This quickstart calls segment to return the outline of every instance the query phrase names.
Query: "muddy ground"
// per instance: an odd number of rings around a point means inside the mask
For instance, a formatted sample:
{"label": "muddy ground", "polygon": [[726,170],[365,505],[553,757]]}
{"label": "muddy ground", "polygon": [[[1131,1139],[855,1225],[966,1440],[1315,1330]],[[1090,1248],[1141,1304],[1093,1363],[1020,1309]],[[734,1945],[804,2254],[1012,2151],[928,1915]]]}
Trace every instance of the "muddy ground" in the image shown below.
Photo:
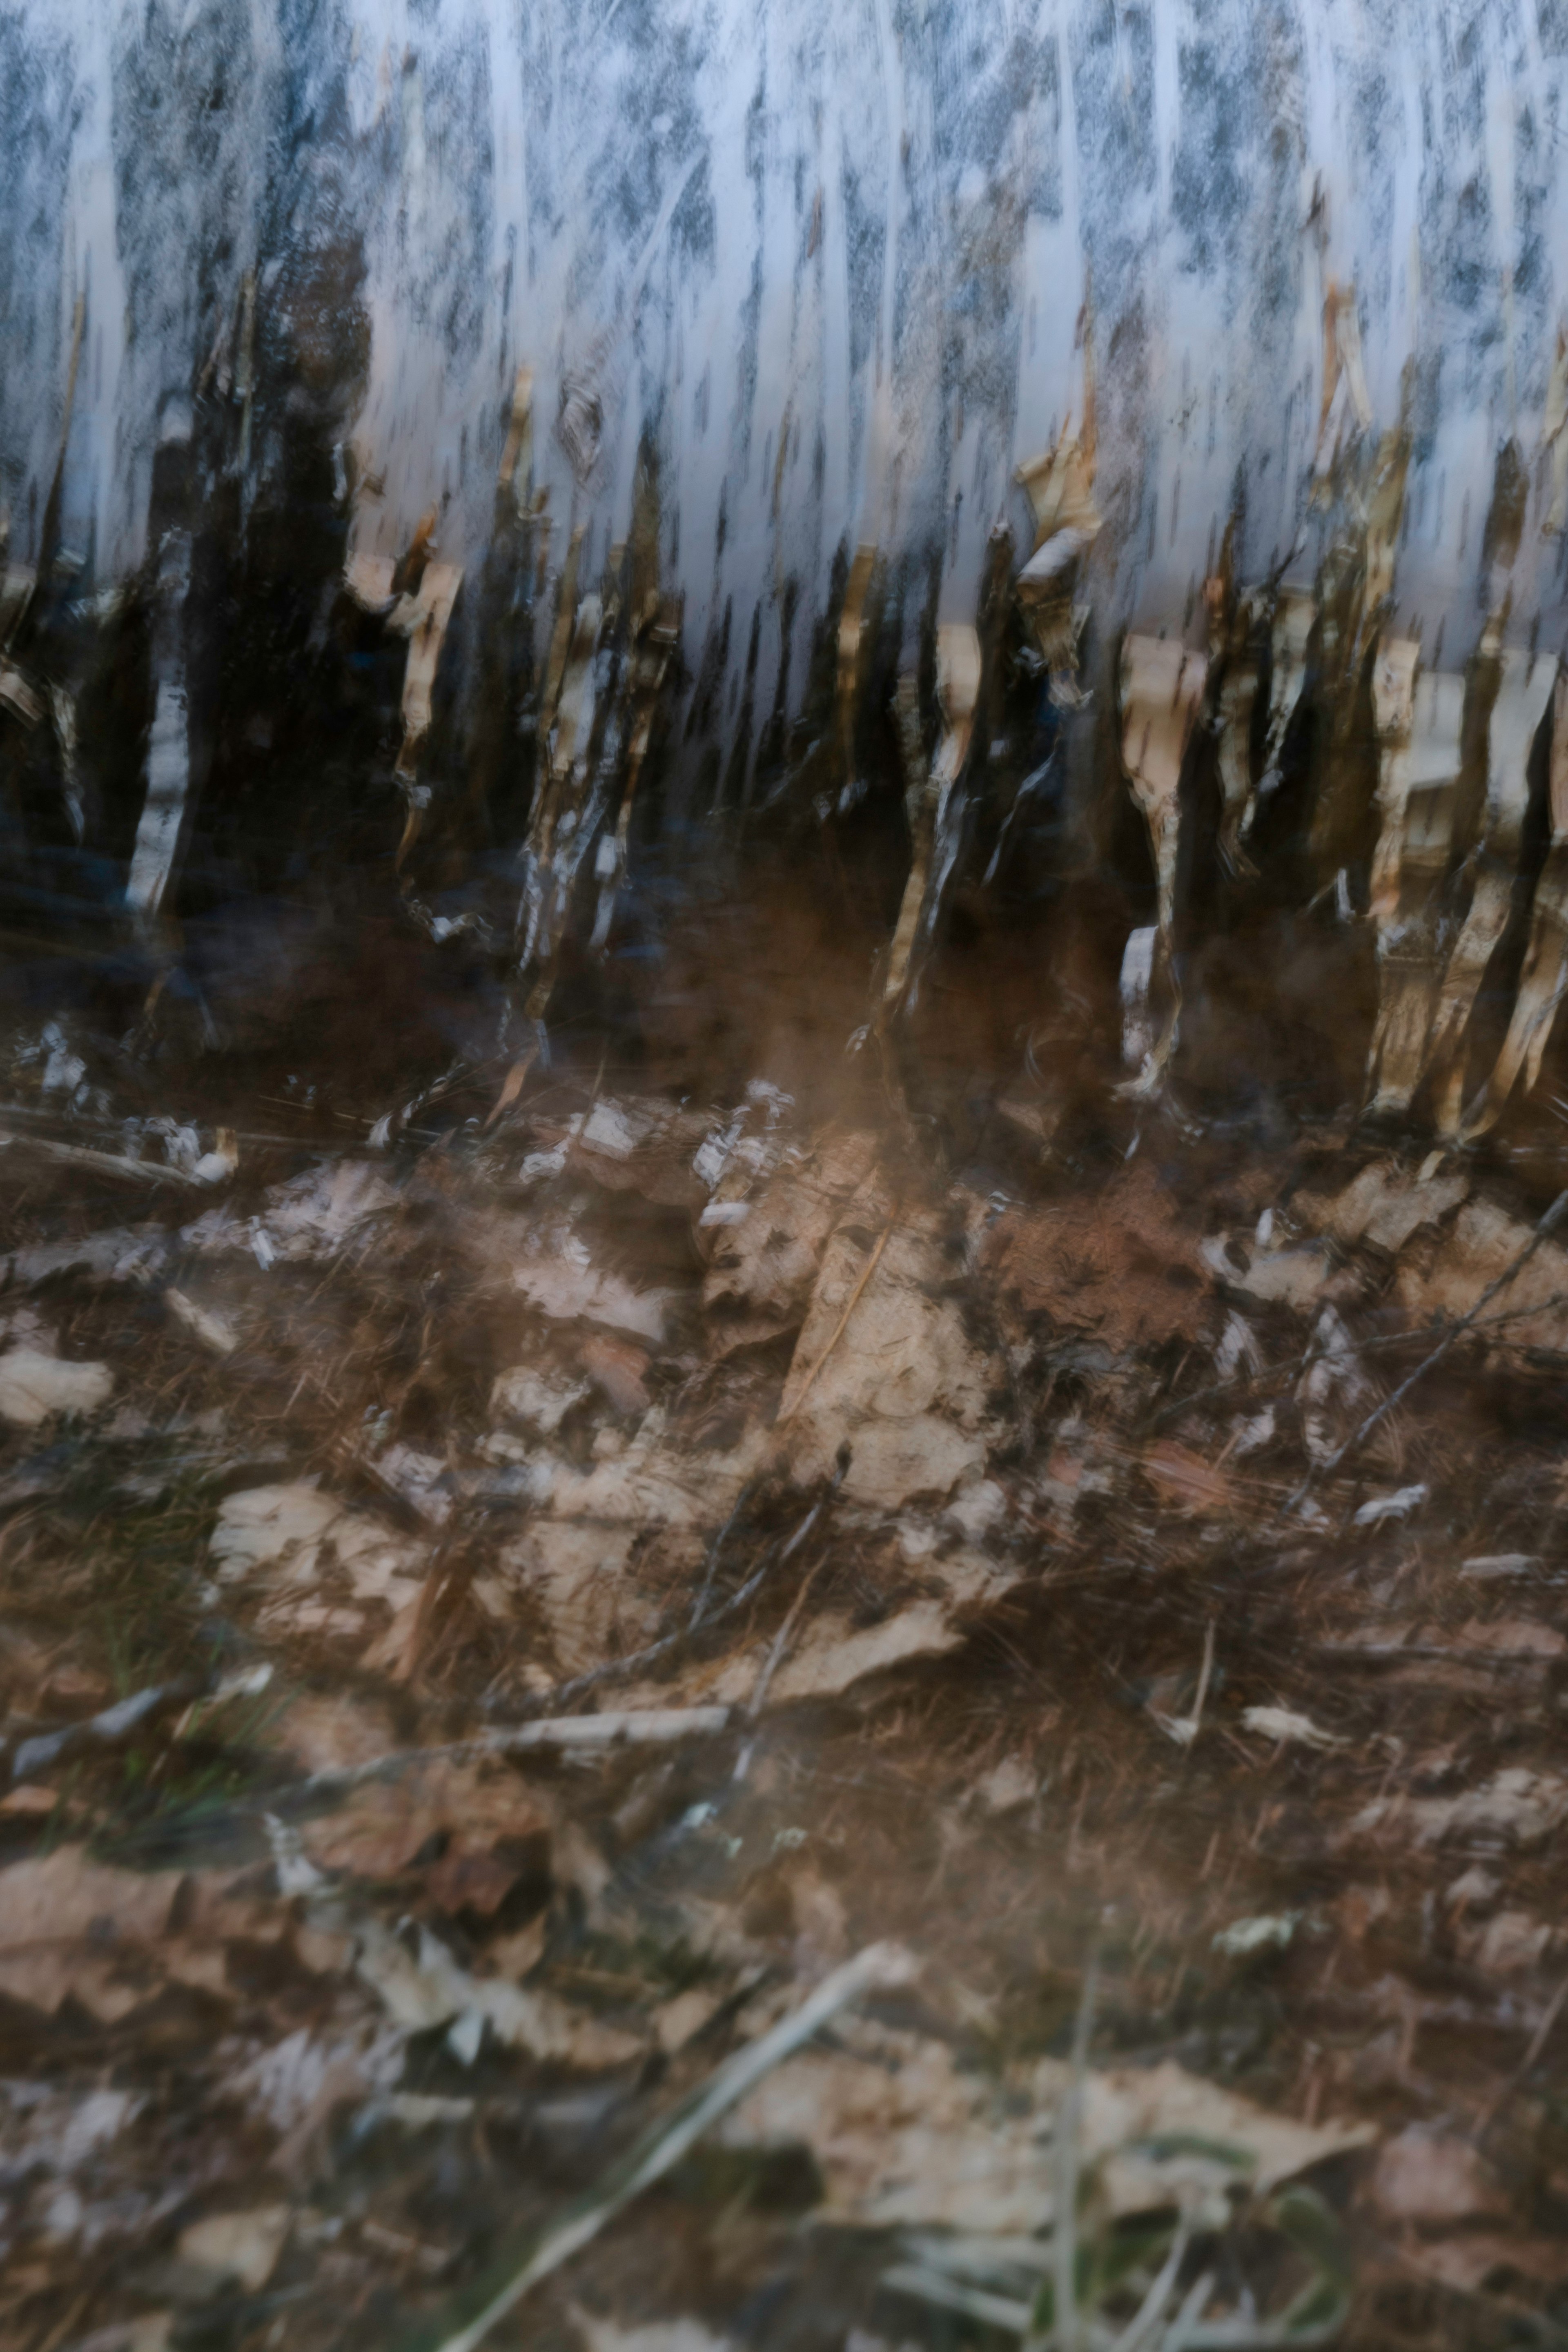
{"label": "muddy ground", "polygon": [[[1538,1231],[1554,1190],[1549,1126],[1464,1157],[1352,1118],[1360,1035],[1320,1016],[1305,1065],[1273,996],[1274,1077],[1215,1112],[1224,1067],[1257,1048],[1245,988],[1190,990],[1193,1078],[1150,1104],[1115,1093],[1114,985],[1058,960],[1048,1019],[1027,951],[1004,940],[967,965],[963,919],[910,1033],[924,1085],[907,1096],[843,1045],[864,1004],[865,953],[825,885],[737,941],[729,915],[666,940],[633,1023],[602,1002],[563,1013],[549,1068],[500,1045],[483,980],[362,925],[351,950],[289,948],[289,1001],[212,1046],[177,997],[131,1022],[101,975],[11,970],[0,1156],[0,2340],[22,2352],[449,2342],[568,2212],[599,2226],[495,2322],[489,2341],[612,2352],[830,2352],[1023,2340],[1099,2345],[1497,2346],[1568,2341],[1568,1928],[1564,1928],[1568,1240]],[[625,2156],[870,1946],[868,1982],[617,2212],[607,2204]],[[1310,1003],[1317,933],[1291,966]]]}

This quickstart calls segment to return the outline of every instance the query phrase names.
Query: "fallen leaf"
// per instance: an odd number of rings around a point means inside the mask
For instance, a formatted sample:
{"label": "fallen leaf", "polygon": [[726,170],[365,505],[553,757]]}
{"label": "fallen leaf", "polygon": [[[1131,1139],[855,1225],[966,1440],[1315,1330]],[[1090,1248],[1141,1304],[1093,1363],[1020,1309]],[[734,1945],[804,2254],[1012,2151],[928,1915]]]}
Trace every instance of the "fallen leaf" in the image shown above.
{"label": "fallen leaf", "polygon": [[724,1995],[699,1986],[661,2005],[654,2016],[655,2034],[661,2049],[672,2055],[681,2050],[706,2026],[722,2005]]}
{"label": "fallen leaf", "polygon": [[207,1349],[222,1357],[234,1353],[239,1345],[239,1335],[226,1318],[201,1306],[180,1289],[171,1286],[163,1293],[165,1303],[179,1322]]}
{"label": "fallen leaf", "polygon": [[480,1979],[468,1974],[428,1929],[419,1929],[416,1957],[378,1922],[364,1919],[356,1927],[356,1970],[379,1996],[395,2025],[412,2034],[446,2025],[453,2053],[467,2063],[477,2054],[486,2027],[506,2046],[525,2049],[541,2061],[592,2073],[623,2065],[642,2053],[641,2042],[572,2008],[548,1992],[524,1988],[499,1978]]}
{"label": "fallen leaf", "polygon": [[289,2232],[290,2219],[289,2207],[280,2205],[242,2212],[212,2216],[189,2225],[177,2239],[178,2259],[192,2269],[209,2274],[213,2292],[223,2284],[233,2283],[253,2294],[258,2293],[271,2276]]}
{"label": "fallen leaf", "polygon": [[1542,1967],[1552,1955],[1559,1941],[1558,1931],[1549,1923],[1523,1910],[1500,1910],[1491,1919],[1458,1938],[1464,1958],[1487,1975],[1513,1976],[1527,1974]]}
{"label": "fallen leaf", "polygon": [[[1407,1251],[1400,1261],[1394,1287],[1399,1303],[1424,1322],[1438,1315],[1455,1321],[1478,1306],[1484,1292],[1519,1259],[1532,1241],[1534,1228],[1510,1217],[1494,1202],[1476,1198],[1463,1206],[1451,1231],[1425,1247]],[[1511,1318],[1498,1335],[1508,1347],[1536,1347],[1560,1352],[1568,1347],[1568,1307],[1561,1302],[1568,1293],[1568,1249],[1548,1238],[1538,1243],[1529,1259],[1497,1295],[1487,1312]],[[1477,1332],[1478,1341],[1487,1345],[1488,1333]]]}
{"label": "fallen leaf", "polygon": [[1469,1190],[1468,1177],[1458,1171],[1423,1181],[1394,1160],[1380,1160],[1362,1170],[1344,1191],[1332,1197],[1295,1195],[1290,1213],[1310,1229],[1323,1233],[1346,1248],[1363,1241],[1393,1256],[1420,1229],[1438,1224],[1466,1200]]}
{"label": "fallen leaf", "polygon": [[698,1210],[707,1198],[707,1189],[692,1163],[709,1130],[709,1119],[668,1101],[624,1097],[616,1100],[601,1096],[586,1117],[569,1130],[568,1159],[571,1165],[609,1191],[634,1191],[649,1201],[677,1209]]}
{"label": "fallen leaf", "polygon": [[24,1782],[13,1787],[0,1801],[0,1814],[20,1819],[47,1817],[63,1802],[58,1792],[47,1786]]}
{"label": "fallen leaf", "polygon": [[1507,1620],[1489,1622],[1470,1620],[1454,1635],[1455,1649],[1479,1651],[1495,1654],[1553,1660],[1568,1655],[1568,1638],[1554,1628],[1529,1620]]}
{"label": "fallen leaf", "polygon": [[843,1489],[847,1498],[869,1506],[894,1509],[919,1496],[942,1496],[984,1467],[986,1403],[1002,1373],[971,1341],[950,1287],[940,1231],[931,1221],[884,1223],[879,1235],[861,1223],[858,1210],[849,1213],[826,1244],[778,1410],[793,1475],[805,1483],[829,1475],[844,1443],[851,1449]]}
{"label": "fallen leaf", "polygon": [[425,1569],[426,1547],[306,1483],[249,1488],[227,1496],[221,1505],[209,1546],[218,1583],[240,1582],[262,1569],[274,1571],[268,1581],[293,1588],[311,1585],[332,1566],[342,1570],[358,1598],[385,1601],[395,1610],[417,1596]]}
{"label": "fallen leaf", "polygon": [[473,1908],[489,1916],[525,1870],[543,1873],[549,1863],[549,1819],[516,1773],[502,1766],[490,1769],[434,1758],[389,1778],[363,1782],[341,1805],[301,1824],[300,1834],[304,1850],[317,1867],[372,1882],[401,1877],[423,1857],[427,1886],[445,1909]]}
{"label": "fallen leaf", "polygon": [[81,1845],[63,1845],[46,1857],[20,1860],[0,1872],[0,1991],[52,2015],[70,1993],[81,1997],[95,2014],[121,2013],[141,1996],[114,1990],[117,1961],[136,1958],[158,1944],[167,1928],[180,1881],[174,1873],[139,1874],[95,1864]]}
{"label": "fallen leaf", "polygon": [[201,1255],[242,1250],[268,1264],[278,1258],[300,1263],[330,1256],[399,1205],[399,1196],[370,1163],[337,1159],[309,1170],[266,1193],[260,1216],[240,1218],[226,1206],[210,1211],[181,1233],[181,1244]]}
{"label": "fallen leaf", "polygon": [[584,1369],[617,1413],[630,1415],[647,1412],[652,1401],[642,1381],[648,1360],[645,1351],[605,1337],[593,1337],[584,1341],[579,1353]]}
{"label": "fallen leaf", "polygon": [[1005,1757],[974,1785],[973,1795],[982,1809],[994,1818],[1004,1818],[1032,1803],[1040,1791],[1040,1776],[1019,1757]]}
{"label": "fallen leaf", "polygon": [[1355,1510],[1352,1523],[1359,1527],[1370,1527],[1409,1518],[1428,1500],[1429,1487],[1424,1483],[1406,1486],[1391,1493],[1371,1497]]}
{"label": "fallen leaf", "polygon": [[[1081,2127],[1084,2161],[1105,2160],[1101,2179],[1114,2212],[1140,2211],[1171,2199],[1172,2179],[1157,2151],[1161,2142],[1192,2140],[1232,2154],[1254,2194],[1264,2197],[1316,2164],[1372,2143],[1378,2137],[1372,2124],[1341,2119],[1312,2125],[1269,2111],[1166,2060],[1149,2069],[1091,2070],[1086,2080]],[[1068,2077],[1064,2063],[1047,2059],[1037,2069],[1037,2095],[1058,2099]]]}
{"label": "fallen leaf", "polygon": [[1551,2289],[1568,2281],[1568,2244],[1561,2238],[1506,2236],[1493,2231],[1457,2232],[1420,2247],[1415,2258],[1423,2273],[1462,2293],[1470,2294],[1519,2278],[1536,2287]]}
{"label": "fallen leaf", "polygon": [[1383,2145],[1371,2178],[1368,2194],[1386,2221],[1420,2226],[1445,2225],[1502,2215],[1507,2210],[1506,2197],[1473,2147],[1459,2137],[1413,2124]]}
{"label": "fallen leaf", "polygon": [[[1052,2218],[1055,2119],[1073,2077],[1068,2064],[1049,2059],[1005,2086],[960,2072],[945,2044],[859,2021],[843,2032],[850,2051],[804,2053],[783,2066],[740,2107],[720,2135],[731,2146],[802,2145],[811,2149],[825,2182],[825,2219],[868,2227],[932,2224],[1023,2236],[1043,2230]],[[1180,2200],[1180,2189],[1241,2180],[1261,2197],[1326,2158],[1368,2144],[1376,2135],[1369,2125],[1333,2122],[1313,2126],[1274,2114],[1166,2062],[1152,2069],[1090,2070],[1084,2082],[1079,2148],[1114,2218],[1162,2209]]]}
{"label": "fallen leaf", "polygon": [[[773,1675],[766,1694],[770,1706],[844,1697],[859,1685],[894,1667],[948,1654],[965,1639],[945,1602],[923,1598],[891,1614],[879,1624],[858,1630],[839,1615],[826,1615],[813,1622]],[[755,1685],[759,1669],[757,1661],[743,1655],[732,1661],[714,1685],[711,1696],[723,1703],[742,1704]]]}
{"label": "fallen leaf", "polygon": [[1235,1920],[1214,1935],[1211,1948],[1229,1958],[1250,1958],[1268,1950],[1283,1950],[1292,1943],[1303,1915],[1293,1911],[1280,1914],[1252,1916]]}
{"label": "fallen leaf", "polygon": [[104,1406],[113,1391],[113,1379],[106,1364],[72,1362],[49,1356],[31,1347],[15,1347],[0,1355],[0,1416],[18,1426],[36,1427],[54,1415],[88,1415]]}
{"label": "fallen leaf", "polygon": [[1324,1749],[1342,1744],[1337,1736],[1324,1731],[1309,1717],[1284,1708],[1266,1706],[1252,1706],[1244,1709],[1241,1719],[1244,1727],[1260,1737],[1283,1744],[1292,1743]]}
{"label": "fallen leaf", "polygon": [[1259,1303],[1283,1306],[1302,1316],[1311,1314],[1324,1300],[1342,1297],[1360,1286],[1351,1277],[1336,1275],[1328,1251],[1315,1245],[1258,1251],[1246,1272],[1234,1277],[1234,1286]]}
{"label": "fallen leaf", "polygon": [[871,2229],[932,2223],[1027,2235],[1050,2221],[1054,2169],[1047,2137],[1047,2116],[1016,2114],[979,2078],[961,2074],[944,2043],[886,2031],[867,2038],[867,2053],[805,2052],[784,2063],[745,2100],[718,2133],[724,2145],[745,2147],[798,2146],[809,2149],[824,2179],[822,2219]]}
{"label": "fallen leaf", "polygon": [[1300,1409],[1303,1444],[1311,1463],[1325,1467],[1343,1441],[1377,1402],[1377,1391],[1365,1374],[1349,1330],[1332,1304],[1324,1307],[1313,1329],[1313,1358],[1297,1388],[1297,1401]]}
{"label": "fallen leaf", "polygon": [[393,1711],[384,1703],[361,1696],[301,1692],[291,1697],[268,1736],[277,1739],[301,1771],[310,1774],[343,1770],[372,1762],[394,1751],[398,1745]]}
{"label": "fallen leaf", "polygon": [[1408,1824],[1417,1844],[1436,1844],[1450,1837],[1468,1837],[1525,1849],[1543,1843],[1568,1817],[1568,1780],[1518,1766],[1505,1769],[1481,1786],[1450,1798],[1384,1797],[1374,1800],[1352,1818],[1348,1833],[1353,1837],[1385,1833]]}
{"label": "fallen leaf", "polygon": [[844,1208],[868,1181],[876,1161],[875,1138],[854,1131],[829,1137],[764,1181],[746,1161],[743,1137],[713,1172],[718,1190],[704,1216],[718,1234],[703,1288],[703,1307],[715,1352],[721,1355],[787,1334],[803,1321],[824,1250]]}
{"label": "fallen leaf", "polygon": [[663,1342],[676,1294],[668,1287],[637,1288],[618,1275],[565,1257],[541,1256],[515,1265],[511,1276],[513,1287],[530,1305],[547,1317],[558,1320],[584,1320],[641,1337],[658,1345]]}
{"label": "fallen leaf", "polygon": [[500,1420],[534,1430],[544,1436],[554,1435],[566,1413],[590,1393],[587,1381],[570,1381],[525,1363],[496,1378],[490,1396],[490,1412]]}

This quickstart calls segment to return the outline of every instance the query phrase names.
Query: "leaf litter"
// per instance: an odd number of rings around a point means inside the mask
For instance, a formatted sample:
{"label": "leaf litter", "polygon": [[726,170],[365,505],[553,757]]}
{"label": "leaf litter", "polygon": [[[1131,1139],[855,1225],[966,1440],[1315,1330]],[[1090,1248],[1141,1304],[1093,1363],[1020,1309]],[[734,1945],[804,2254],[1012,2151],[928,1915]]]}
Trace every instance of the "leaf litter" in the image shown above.
{"label": "leaf litter", "polygon": [[[843,2340],[935,2343],[955,2324],[1046,2340],[1067,2278],[1095,2344],[1369,2342],[1415,2277],[1485,2315],[1555,2307],[1563,1941],[1552,1895],[1568,1797],[1552,1744],[1567,1640],[1557,1610],[1563,1460],[1549,1401],[1568,1278],[1531,1210],[1475,1171],[1299,1141],[1294,1160],[1163,1126],[1124,1160],[1062,1154],[945,1173],[870,1114],[818,1123],[776,1085],[712,1102],[535,1076],[434,1146],[402,1124],[383,1152],[217,1151],[221,1202],[125,1227],[108,1171],[58,1161],[71,1227],[9,1234],[0,1776],[0,2024],[12,2039],[3,2164],[13,2300],[36,2338],[236,2342],[276,2311],[303,2342],[397,2333],[456,2348],[526,2295],[539,2326],[597,2347],[768,2343],[751,2298],[806,2276]],[[1539,1405],[1523,1449],[1493,1439],[1523,1386]]]}

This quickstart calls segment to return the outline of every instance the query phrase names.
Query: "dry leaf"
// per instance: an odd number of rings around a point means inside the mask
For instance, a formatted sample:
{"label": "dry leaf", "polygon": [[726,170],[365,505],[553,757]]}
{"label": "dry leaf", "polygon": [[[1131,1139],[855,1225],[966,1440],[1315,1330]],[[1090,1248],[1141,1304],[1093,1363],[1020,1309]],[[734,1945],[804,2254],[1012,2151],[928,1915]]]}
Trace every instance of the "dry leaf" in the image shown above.
{"label": "dry leaf", "polygon": [[427,1549],[306,1483],[251,1488],[227,1496],[221,1506],[209,1545],[218,1582],[238,1582],[260,1570],[274,1571],[268,1580],[292,1588],[310,1586],[334,1565],[345,1577],[359,1598],[386,1601],[395,1611],[418,1595]]}
{"label": "dry leaf", "polygon": [[1046,2225],[1051,2217],[1053,2167],[1047,2134],[1048,2116],[1008,2114],[1005,2101],[976,2077],[961,2074],[944,2043],[885,2031],[868,2037],[868,2053],[805,2052],[784,2063],[742,2104],[717,2136],[731,2147],[803,2146],[810,2149],[825,2182],[823,2219],[872,2229],[931,2223],[1026,2235]]}
{"label": "dry leaf", "polygon": [[875,1163],[877,1143],[871,1135],[853,1131],[827,1137],[810,1153],[796,1153],[787,1167],[753,1189],[752,1169],[738,1151],[727,1160],[718,1176],[713,1206],[746,1211],[742,1218],[715,1227],[719,1234],[704,1284],[703,1306],[717,1354],[782,1336],[801,1325],[825,1247],[845,1207],[868,1181]]}
{"label": "dry leaf", "polygon": [[239,1345],[238,1334],[226,1318],[201,1306],[182,1291],[172,1286],[163,1293],[165,1303],[180,1323],[206,1348],[220,1357],[233,1354]]}
{"label": "dry leaf", "polygon": [[657,1346],[663,1342],[675,1294],[668,1288],[652,1287],[641,1291],[618,1276],[566,1256],[542,1256],[528,1258],[512,1268],[511,1284],[527,1303],[552,1319],[589,1321],[647,1339]]}
{"label": "dry leaf", "polygon": [[363,1979],[375,1990],[399,2030],[412,2034],[447,2024],[453,2029],[448,2038],[455,2053],[468,2062],[477,2053],[486,2027],[505,2045],[525,2049],[541,2061],[592,2073],[624,2064],[641,2054],[641,2042],[573,2009],[550,1993],[524,1988],[499,1978],[479,1979],[468,1974],[435,1936],[420,1928],[416,1957],[377,1922],[365,1920],[357,1928],[356,1967]]}
{"label": "dry leaf", "polygon": [[1241,1720],[1245,1728],[1281,1745],[1293,1743],[1323,1750],[1343,1743],[1336,1736],[1324,1731],[1309,1717],[1284,1708],[1266,1706],[1252,1706],[1244,1709]]}
{"label": "dry leaf", "polygon": [[1000,1370],[972,1344],[955,1301],[942,1295],[950,1278],[938,1228],[927,1220],[896,1221],[875,1238],[853,1212],[827,1243],[780,1404],[793,1475],[805,1482],[829,1474],[843,1443],[852,1451],[843,1489],[849,1499],[892,1509],[919,1495],[943,1496],[964,1477],[984,1467],[985,1445],[982,1433],[989,1393],[1000,1383]]}
{"label": "dry leaf", "polygon": [[[923,1598],[893,1613],[879,1624],[857,1631],[844,1617],[829,1613],[815,1620],[802,1635],[797,1648],[784,1657],[767,1687],[769,1705],[841,1698],[865,1683],[896,1666],[943,1656],[961,1645],[964,1636],[946,1602]],[[709,1695],[721,1703],[742,1704],[755,1687],[761,1661],[743,1654],[731,1661]]]}
{"label": "dry leaf", "polygon": [[579,1353],[584,1369],[616,1412],[628,1416],[647,1412],[652,1402],[642,1379],[649,1360],[645,1351],[605,1337],[592,1337],[584,1342]]}
{"label": "dry leaf", "polygon": [[1324,1233],[1346,1248],[1363,1242],[1394,1256],[1418,1230],[1441,1223],[1469,1194],[1469,1177],[1460,1171],[1435,1176],[1425,1181],[1393,1160],[1382,1160],[1365,1167],[1341,1194],[1313,1198],[1299,1193],[1291,1201],[1291,1213],[1310,1229]]}
{"label": "dry leaf", "polygon": [[1456,1836],[1524,1849],[1544,1843],[1568,1818],[1568,1780],[1521,1767],[1510,1767],[1479,1787],[1454,1797],[1415,1799],[1395,1796],[1375,1799],[1352,1819],[1348,1832],[1352,1837],[1385,1834],[1407,1829],[1415,1843],[1427,1846]]}
{"label": "dry leaf", "polygon": [[112,1982],[117,1959],[142,1957],[159,1943],[167,1928],[179,1883],[174,1873],[142,1874],[94,1864],[80,1845],[65,1845],[47,1857],[18,1862],[0,1872],[0,1991],[52,2015],[68,1995],[75,1993],[100,2015],[134,2006],[139,1995],[115,1992]]}
{"label": "dry leaf", "polygon": [[430,1891],[446,1909],[471,1907],[489,1916],[524,1870],[542,1871],[548,1864],[549,1820],[515,1772],[432,1759],[385,1780],[363,1782],[338,1807],[300,1825],[302,1847],[318,1867],[375,1882],[400,1876],[426,1854]]}
{"label": "dry leaf", "polygon": [[176,2242],[179,2259],[192,2269],[209,2274],[214,2288],[224,2283],[234,2283],[250,2294],[258,2294],[271,2276],[289,2232],[290,2215],[288,2206],[279,2205],[249,2211],[212,2216],[189,2225]]}
{"label": "dry leaf", "polygon": [[0,1416],[18,1426],[36,1427],[53,1415],[87,1415],[98,1411],[111,1396],[114,1381],[106,1364],[66,1361],[25,1346],[12,1348],[0,1356]]}
{"label": "dry leaf", "polygon": [[1568,2281],[1568,2244],[1561,2238],[1506,2236],[1496,2232],[1466,2231],[1445,2237],[1415,2252],[1415,2259],[1421,2272],[1462,2293],[1470,2294],[1519,2278],[1538,2288],[1553,2288]]}
{"label": "dry leaf", "polygon": [[1504,2214],[1507,2200],[1473,2147],[1457,2136],[1412,2125],[1382,2146],[1368,2192],[1385,2221],[1419,2226],[1447,2225]]}
{"label": "dry leaf", "polygon": [[[1401,1260],[1394,1286],[1400,1304],[1422,1321],[1438,1316],[1456,1320],[1477,1307],[1484,1292],[1519,1259],[1532,1239],[1532,1228],[1510,1217],[1493,1202],[1478,1199],[1465,1204],[1453,1226],[1429,1252],[1411,1251]],[[1512,1318],[1499,1336],[1509,1345],[1568,1349],[1568,1250],[1551,1239],[1541,1241],[1523,1267],[1498,1294],[1488,1314],[1507,1314]]]}

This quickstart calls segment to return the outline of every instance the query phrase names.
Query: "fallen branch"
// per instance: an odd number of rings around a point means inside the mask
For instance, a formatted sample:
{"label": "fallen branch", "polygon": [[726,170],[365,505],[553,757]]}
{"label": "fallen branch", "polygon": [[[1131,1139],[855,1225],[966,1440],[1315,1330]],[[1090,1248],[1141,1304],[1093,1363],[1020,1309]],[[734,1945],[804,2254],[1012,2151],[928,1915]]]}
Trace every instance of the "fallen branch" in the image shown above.
{"label": "fallen branch", "polygon": [[[831,1975],[789,2016],[751,2045],[734,2053],[666,2118],[653,2126],[597,2183],[500,2264],[488,2282],[460,2299],[458,2308],[406,2339],[405,2352],[469,2352],[534,2286],[591,2242],[634,2199],[669,2172],[710,2126],[739,2104],[772,2071],[804,2045],[833,2016],[868,1991],[908,1984],[916,1970],[910,1956],[893,1944],[871,1945]],[[477,2294],[481,2299],[472,2316],[464,2315]]]}

